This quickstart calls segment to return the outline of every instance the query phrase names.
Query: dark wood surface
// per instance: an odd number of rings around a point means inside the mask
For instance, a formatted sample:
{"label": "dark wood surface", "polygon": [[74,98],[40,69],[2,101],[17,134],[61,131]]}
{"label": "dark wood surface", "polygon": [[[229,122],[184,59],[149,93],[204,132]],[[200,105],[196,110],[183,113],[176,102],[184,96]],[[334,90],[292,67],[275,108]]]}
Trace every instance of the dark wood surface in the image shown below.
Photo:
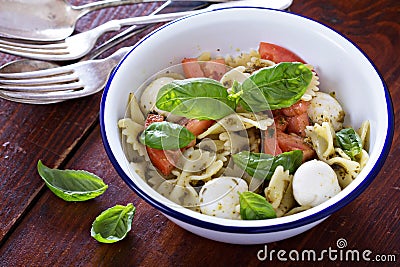
{"label": "dark wood surface", "polygon": [[[226,244],[208,240],[187,232],[165,218],[162,214],[142,200],[124,183],[113,168],[105,153],[101,139],[98,118],[101,93],[92,96],[52,105],[31,105],[15,103],[0,99],[0,266],[247,266],[270,265],[270,260],[262,262],[257,259],[258,250],[264,249],[264,245],[243,246]],[[269,249],[291,251],[335,249],[337,240],[343,237],[347,242],[347,248],[362,251],[367,249],[372,251],[371,258],[377,255],[395,255],[396,263],[385,262],[382,266],[398,265],[400,261],[400,209],[400,184],[399,180],[400,164],[399,116],[395,116],[396,125],[394,138],[390,154],[383,168],[368,189],[354,201],[311,230],[289,239],[267,245]],[[400,3],[396,0],[294,0],[290,11],[312,18],[342,33],[360,47],[375,64],[385,80],[390,91],[396,115],[400,114]],[[109,187],[106,193],[96,199],[81,203],[65,202],[54,195],[44,184],[37,172],[36,165],[40,158],[47,165],[52,167],[88,170],[103,178]],[[124,240],[114,244],[101,244],[90,237],[90,228],[95,217],[104,210],[116,204],[124,204],[133,202],[137,208],[132,230]],[[159,4],[139,4],[134,8],[129,6],[92,13],[82,18],[78,24],[78,31],[84,31],[112,18],[123,17],[148,13]],[[274,257],[273,264],[286,265],[349,265],[357,262],[331,261],[326,257],[323,262],[283,262]],[[0,53],[0,64],[8,63],[17,57]],[[127,41],[124,45],[133,44],[142,35]],[[74,5],[89,2],[75,0]],[[109,38],[110,34],[103,36],[100,42]],[[374,266],[379,263],[370,261],[369,265]]]}

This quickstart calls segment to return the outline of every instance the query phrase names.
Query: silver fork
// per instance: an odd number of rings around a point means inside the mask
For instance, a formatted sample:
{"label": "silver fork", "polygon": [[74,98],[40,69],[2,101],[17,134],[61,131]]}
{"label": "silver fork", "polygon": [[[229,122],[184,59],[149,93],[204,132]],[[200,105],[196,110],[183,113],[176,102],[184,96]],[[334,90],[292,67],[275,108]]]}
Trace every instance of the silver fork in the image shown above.
{"label": "silver fork", "polygon": [[118,50],[110,56],[104,59],[90,60],[61,67],[31,72],[13,73],[0,73],[0,97],[9,100],[22,103],[39,104],[49,104],[90,95],[100,91],[105,85],[111,72],[116,65],[132,47],[125,47]]}
{"label": "silver fork", "polygon": [[[37,71],[17,73],[0,73],[0,97],[15,102],[34,104],[49,104],[90,95],[95,93],[103,89],[111,72],[115,66],[130,49],[130,47],[121,48],[107,58],[99,60],[86,60],[95,58],[105,51],[117,44],[148,28],[149,25],[142,27],[138,27],[134,25],[114,37],[94,50],[85,57],[81,59],[81,62],[61,67]],[[153,15],[170,6],[173,1],[168,0],[150,14]],[[197,4],[181,8],[186,8],[195,9],[203,7],[208,3],[196,0]]]}
{"label": "silver fork", "polygon": [[[103,34],[110,31],[118,31],[124,26],[150,24],[169,21],[198,12],[223,7],[237,5],[242,5],[248,2],[244,0],[245,1],[238,1],[234,4],[226,3],[213,4],[206,8],[195,11],[176,12],[172,13],[157,15],[136,17],[109,21],[99,26],[88,31],[71,36],[62,41],[50,43],[44,43],[28,42],[15,39],[0,39],[0,52],[2,52],[28,58],[52,61],[67,61],[80,58],[87,54],[95,45],[99,37]],[[208,2],[228,2],[233,0],[204,0]],[[197,1],[195,0],[179,0],[182,1]],[[255,0],[261,2],[265,0]]]}
{"label": "silver fork", "polygon": [[[196,11],[190,11],[173,13],[151,16],[146,16],[122,19],[120,20],[112,20],[88,31],[71,36],[60,42],[40,44],[20,41],[15,39],[0,39],[0,52],[12,54],[19,56],[42,60],[55,61],[66,61],[80,58],[88,53],[93,47],[100,36],[106,32],[120,30],[122,26],[132,25],[147,24],[170,21],[184,16],[207,10],[237,6],[253,6],[280,9],[287,9],[291,4],[293,0],[204,0],[207,2],[222,2],[217,4],[213,4],[206,8],[200,9]],[[197,1],[195,0],[176,0],[179,1]]]}

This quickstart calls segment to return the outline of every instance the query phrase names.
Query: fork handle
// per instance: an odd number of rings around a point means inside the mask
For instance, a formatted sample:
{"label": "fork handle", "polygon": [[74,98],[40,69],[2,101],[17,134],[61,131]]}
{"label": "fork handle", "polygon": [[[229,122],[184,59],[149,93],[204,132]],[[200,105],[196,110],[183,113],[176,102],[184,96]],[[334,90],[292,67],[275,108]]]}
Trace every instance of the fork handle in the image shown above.
{"label": "fork handle", "polygon": [[150,2],[165,1],[163,0],[100,0],[102,1],[98,1],[78,6],[72,6],[73,10],[79,11],[79,17],[80,17],[90,12],[101,9],[110,7],[114,7],[122,5],[136,4],[141,3]]}
{"label": "fork handle", "polygon": [[[73,6],[72,8],[78,11],[79,11],[79,17],[80,17],[88,13],[99,9],[118,6],[123,5],[136,4],[150,2],[165,2],[165,0],[102,0],[78,6]],[[205,0],[208,2],[226,2],[230,0],[228,0]],[[187,2],[191,2],[200,1],[198,0],[176,0],[175,1]]]}

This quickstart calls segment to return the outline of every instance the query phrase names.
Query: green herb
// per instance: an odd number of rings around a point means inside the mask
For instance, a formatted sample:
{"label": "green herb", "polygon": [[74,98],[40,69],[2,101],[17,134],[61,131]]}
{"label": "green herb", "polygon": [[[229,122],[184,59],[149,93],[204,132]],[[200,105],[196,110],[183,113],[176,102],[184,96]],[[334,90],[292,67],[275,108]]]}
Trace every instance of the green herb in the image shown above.
{"label": "green herb", "polygon": [[158,92],[156,104],[157,108],[170,112],[176,115],[202,120],[214,120],[222,118],[234,112],[236,106],[236,102],[228,98],[228,93],[226,88],[220,83],[212,79],[204,78],[190,78],[192,79],[177,80],[163,86]]}
{"label": "green herb", "polygon": [[267,110],[273,110],[288,107],[299,101],[305,92],[313,76],[311,71],[302,63],[283,62],[276,65],[259,70],[253,74],[243,82],[242,87],[243,92],[240,103],[247,111],[257,112]]}
{"label": "green herb", "polygon": [[95,175],[86,171],[78,170],[63,170],[53,169],[46,167],[39,159],[37,166],[38,171],[40,175],[46,184],[53,193],[59,197],[67,201],[85,201],[96,197],[104,193],[108,187],[103,181],[102,179]]}
{"label": "green herb", "polygon": [[105,243],[113,243],[123,239],[131,229],[132,222],[136,209],[131,202],[127,206],[117,205],[102,212],[95,220],[92,225],[91,232],[91,236],[100,242]]}
{"label": "green herb", "polygon": [[276,218],[276,213],[271,204],[262,196],[258,194],[248,191],[239,194],[240,196],[239,200],[240,204],[240,215],[243,220],[258,220]]}
{"label": "green herb", "polygon": [[243,151],[236,154],[232,155],[234,163],[244,170],[250,175],[255,178],[269,180],[272,176],[277,166],[283,166],[284,170],[289,170],[289,173],[293,174],[298,167],[302,164],[303,152],[300,150],[292,150],[294,151],[287,152],[274,156],[269,154],[261,153],[255,153],[247,151]]}
{"label": "green herb", "polygon": [[338,144],[349,157],[354,160],[355,156],[361,153],[362,149],[362,143],[361,139],[358,134],[357,134],[353,128],[344,128],[336,133],[336,140]]}
{"label": "green herb", "polygon": [[140,137],[140,142],[152,148],[166,150],[177,149],[185,147],[196,138],[187,128],[178,124],[162,121],[164,122],[155,122],[149,125],[142,133]]}

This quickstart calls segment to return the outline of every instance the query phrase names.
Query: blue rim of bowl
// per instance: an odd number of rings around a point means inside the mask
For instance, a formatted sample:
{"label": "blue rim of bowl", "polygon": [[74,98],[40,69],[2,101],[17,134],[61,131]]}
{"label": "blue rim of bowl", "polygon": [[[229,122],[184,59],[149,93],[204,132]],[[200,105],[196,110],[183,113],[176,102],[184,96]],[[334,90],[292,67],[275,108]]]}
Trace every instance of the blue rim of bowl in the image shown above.
{"label": "blue rim of bowl", "polygon": [[[391,97],[385,81],[375,65],[369,58],[364,51],[341,33],[324,24],[302,15],[291,13],[286,11],[260,7],[243,6],[239,7],[221,8],[192,15],[172,21],[167,24],[162,26],[140,40],[125,56],[115,68],[108,81],[103,93],[100,105],[100,127],[101,135],[106,152],[112,164],[118,173],[125,182],[134,192],[151,205],[170,217],[191,225],[202,228],[215,231],[242,234],[254,234],[269,233],[298,228],[315,222],[325,218],[348,204],[360,195],[369,185],[382,168],[390,150],[394,132],[394,112]],[[346,196],[336,203],[316,213],[295,221],[283,223],[275,225],[263,226],[228,226],[210,222],[203,221],[184,214],[179,213],[167,206],[155,200],[147,194],[132,181],[123,170],[113,154],[105,132],[104,117],[104,112],[105,104],[110,85],[117,71],[128,55],[148,38],[157,32],[177,22],[193,16],[201,15],[205,13],[228,9],[241,9],[244,8],[270,10],[270,11],[287,13],[291,15],[301,17],[321,25],[337,33],[358,49],[370,63],[381,80],[385,93],[388,116],[388,130],[383,149],[377,161],[371,171],[352,193]]]}

